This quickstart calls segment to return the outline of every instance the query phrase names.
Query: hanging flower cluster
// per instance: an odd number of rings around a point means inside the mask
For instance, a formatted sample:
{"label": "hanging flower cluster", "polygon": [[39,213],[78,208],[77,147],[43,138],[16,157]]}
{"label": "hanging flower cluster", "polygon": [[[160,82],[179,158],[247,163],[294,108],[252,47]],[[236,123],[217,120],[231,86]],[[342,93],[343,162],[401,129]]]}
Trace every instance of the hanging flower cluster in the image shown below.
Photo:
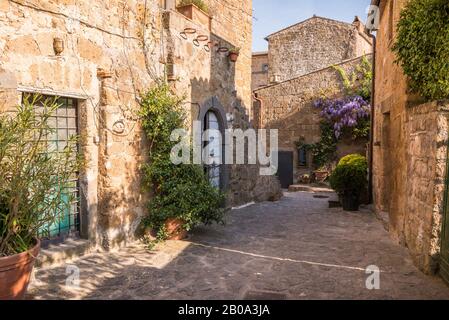
{"label": "hanging flower cluster", "polygon": [[370,104],[360,96],[353,96],[337,99],[319,99],[314,102],[314,107],[321,109],[321,115],[325,121],[333,125],[335,136],[338,140],[345,128],[355,128],[363,120],[369,119],[370,113]]}

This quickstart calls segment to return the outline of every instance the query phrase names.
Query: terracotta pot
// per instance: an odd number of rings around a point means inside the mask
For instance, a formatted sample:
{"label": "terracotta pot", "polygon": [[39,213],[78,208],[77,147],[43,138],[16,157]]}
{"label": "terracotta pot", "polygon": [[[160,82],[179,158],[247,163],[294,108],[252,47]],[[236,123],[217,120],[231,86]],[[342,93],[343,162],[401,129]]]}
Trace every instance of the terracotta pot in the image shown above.
{"label": "terracotta pot", "polygon": [[187,231],[182,227],[185,223],[183,220],[175,218],[171,219],[168,219],[165,223],[165,227],[169,235],[168,240],[182,240],[186,238],[187,236]]}
{"label": "terracotta pot", "polygon": [[200,24],[210,30],[211,26],[211,19],[209,15],[205,12],[193,4],[187,4],[189,5],[179,6],[176,8],[178,12],[190,19]]}
{"label": "terracotta pot", "polygon": [[229,55],[230,61],[233,62],[237,62],[239,55],[239,54],[234,52],[230,52]]}
{"label": "terracotta pot", "polygon": [[18,300],[23,299],[27,289],[36,258],[40,251],[40,242],[38,239],[36,245],[31,249],[25,252],[7,257],[0,257],[0,300]]}
{"label": "terracotta pot", "polygon": [[314,171],[315,178],[316,182],[324,182],[328,177],[329,173],[326,171]]}

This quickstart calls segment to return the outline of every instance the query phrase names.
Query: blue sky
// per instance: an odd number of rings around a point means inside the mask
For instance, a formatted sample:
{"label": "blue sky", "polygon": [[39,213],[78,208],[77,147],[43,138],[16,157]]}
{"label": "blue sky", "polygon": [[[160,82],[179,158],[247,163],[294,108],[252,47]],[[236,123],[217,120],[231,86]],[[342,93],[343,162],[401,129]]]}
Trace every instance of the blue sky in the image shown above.
{"label": "blue sky", "polygon": [[272,33],[299,22],[313,16],[313,14],[347,22],[352,22],[355,16],[359,15],[365,22],[367,14],[365,12],[371,1],[369,0],[253,0],[254,17],[258,20],[253,19],[253,51],[263,51],[267,50],[267,43],[264,38]]}

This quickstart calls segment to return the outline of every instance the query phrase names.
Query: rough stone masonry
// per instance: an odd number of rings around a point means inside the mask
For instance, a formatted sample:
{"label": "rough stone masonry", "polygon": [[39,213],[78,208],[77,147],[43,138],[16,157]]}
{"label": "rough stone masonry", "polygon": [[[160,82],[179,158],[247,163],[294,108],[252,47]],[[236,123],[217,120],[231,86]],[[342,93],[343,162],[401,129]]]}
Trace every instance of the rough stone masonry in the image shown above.
{"label": "rough stone masonry", "polygon": [[380,1],[380,22],[377,34],[374,120],[373,167],[373,194],[376,213],[384,220],[393,238],[399,243],[407,247],[416,265],[426,273],[437,273],[443,263],[443,252],[447,257],[449,238],[442,233],[443,225],[448,222],[444,215],[445,183],[446,178],[449,107],[449,102],[445,101],[426,102],[416,95],[410,92],[406,78],[400,66],[395,63],[396,55],[390,50],[396,35],[396,25],[400,18],[400,13],[407,1],[389,1]]}
{"label": "rough stone masonry", "polygon": [[[291,153],[293,158],[293,182],[300,182],[303,175],[308,174],[314,169],[312,155],[308,151],[306,155],[306,163],[299,163],[298,148],[297,143],[301,141],[307,144],[311,144],[319,142],[321,138],[321,131],[320,127],[321,119],[319,110],[313,107],[313,101],[323,97],[334,98],[343,96],[345,91],[341,77],[333,66],[339,65],[347,74],[351,74],[362,61],[363,57],[372,60],[372,42],[365,30],[363,23],[356,17],[352,24],[316,16],[274,33],[266,38],[269,45],[268,54],[253,54],[253,82],[255,101],[253,107],[254,123],[258,128],[279,129],[279,150]],[[346,138],[337,145],[337,159],[352,153],[366,154],[367,139],[354,140]],[[260,73],[260,67],[263,63],[268,64],[267,74]],[[254,86],[257,82],[258,87]]]}
{"label": "rough stone masonry", "polygon": [[[79,177],[80,195],[80,234],[93,244],[107,249],[125,243],[132,238],[142,216],[146,214],[145,206],[148,196],[142,191],[140,183],[140,167],[145,159],[146,143],[136,115],[139,93],[154,84],[155,80],[163,76],[168,65],[172,66],[171,85],[176,92],[185,97],[185,107],[194,121],[208,108],[224,114],[232,114],[235,122],[229,123],[223,118],[223,125],[249,127],[248,111],[251,101],[251,66],[252,2],[232,0],[224,1],[208,0],[210,24],[188,18],[177,11],[173,3],[154,0],[145,3],[135,0],[88,1],[84,0],[1,0],[0,6],[0,109],[6,111],[20,103],[26,92],[71,98],[77,101],[78,129],[83,138],[80,148],[86,159],[86,167]],[[227,185],[228,205],[240,205],[255,199],[265,200],[279,192],[277,181],[271,177],[257,177],[257,168],[242,166],[232,166],[223,170],[229,176]],[[239,60],[235,64],[230,62],[226,54],[218,52],[217,47],[241,47]],[[209,42],[194,41],[198,35],[206,36]],[[196,31],[194,35],[183,33],[187,27]]]}

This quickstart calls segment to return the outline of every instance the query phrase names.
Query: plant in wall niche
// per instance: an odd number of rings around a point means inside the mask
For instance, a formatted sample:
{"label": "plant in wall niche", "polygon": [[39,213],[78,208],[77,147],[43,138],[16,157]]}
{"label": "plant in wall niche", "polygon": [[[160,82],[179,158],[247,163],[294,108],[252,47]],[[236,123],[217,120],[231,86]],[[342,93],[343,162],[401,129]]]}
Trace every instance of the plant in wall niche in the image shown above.
{"label": "plant in wall niche", "polygon": [[448,0],[410,0],[401,13],[401,17],[397,26],[397,36],[392,50],[397,54],[397,61],[402,67],[409,80],[410,89],[429,100],[445,99],[449,98],[449,4]]}
{"label": "plant in wall niche", "polygon": [[366,188],[367,184],[367,173],[368,167],[366,158],[357,154],[349,155],[341,159],[330,178],[330,182],[331,186],[341,197],[344,211],[357,211],[360,204],[360,197]]}
{"label": "plant in wall niche", "polygon": [[51,144],[51,137],[56,134],[49,124],[54,117],[59,106],[55,99],[44,99],[39,96],[25,98],[23,104],[19,106],[14,114],[0,116],[0,271],[0,278],[7,281],[0,284],[0,299],[20,299],[26,291],[35,259],[40,250],[40,242],[38,236],[43,234],[49,226],[58,221],[63,214],[70,208],[73,198],[66,190],[73,187],[73,179],[82,164],[82,160],[77,154],[77,136],[71,136],[64,149],[58,149],[57,145]]}
{"label": "plant in wall niche", "polygon": [[196,6],[203,11],[207,13],[208,13],[209,9],[206,3],[202,0],[180,0],[178,3],[178,7],[190,5],[192,4]]}
{"label": "plant in wall niche", "polygon": [[230,61],[235,62],[237,61],[240,54],[240,48],[234,47],[229,49],[229,55]]}
{"label": "plant in wall niche", "polygon": [[143,167],[144,177],[144,186],[152,192],[152,198],[148,205],[148,214],[143,223],[156,233],[156,240],[150,241],[150,245],[169,239],[180,239],[186,236],[186,232],[201,223],[208,224],[215,222],[222,223],[224,214],[222,206],[224,202],[224,194],[210,184],[201,166],[197,165],[173,164],[170,159],[171,150],[180,141],[171,141],[170,137],[173,130],[183,128],[185,121],[185,113],[182,107],[182,100],[172,92],[167,84],[159,84],[142,95],[140,115],[143,128],[149,141],[149,160]]}

